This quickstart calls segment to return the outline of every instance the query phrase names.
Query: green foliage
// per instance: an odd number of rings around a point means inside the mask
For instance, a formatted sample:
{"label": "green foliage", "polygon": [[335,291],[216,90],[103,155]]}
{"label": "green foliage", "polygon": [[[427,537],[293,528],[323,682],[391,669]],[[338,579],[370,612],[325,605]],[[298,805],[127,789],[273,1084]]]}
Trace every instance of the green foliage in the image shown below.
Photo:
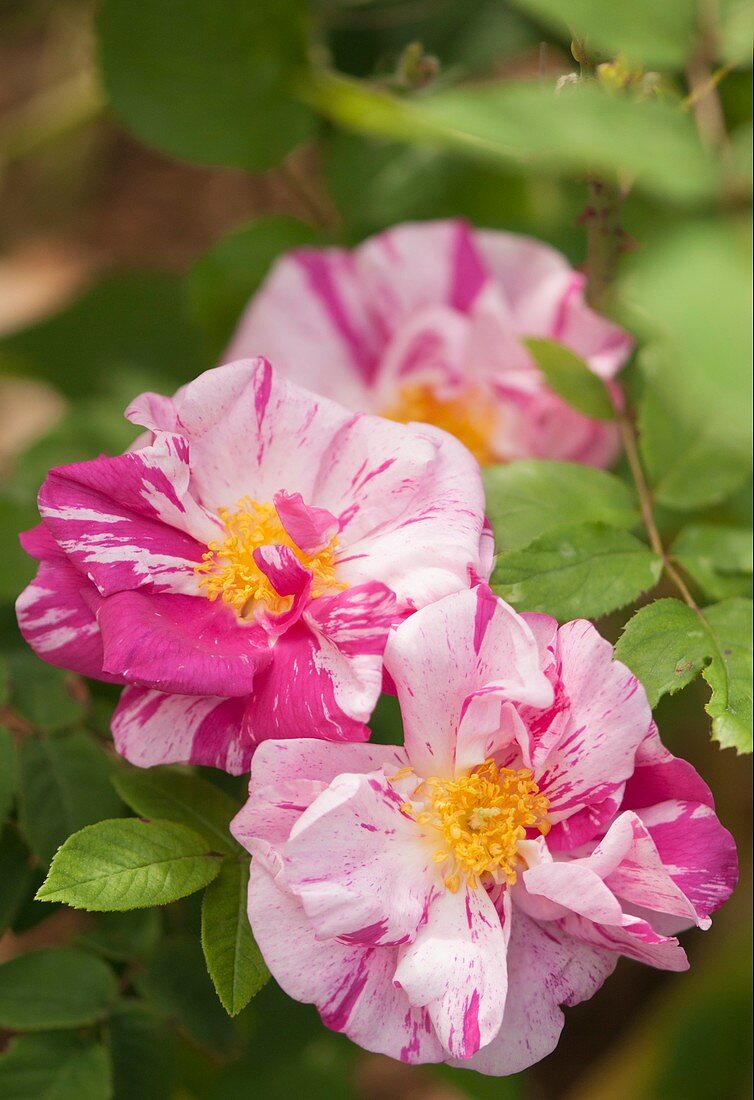
{"label": "green foliage", "polygon": [[190,937],[176,936],[164,940],[144,971],[137,980],[138,989],[154,1008],[177,1023],[190,1037],[204,1047],[226,1052],[232,1047],[234,1033],[232,1023],[218,1000],[204,965],[201,948],[197,940]]}
{"label": "green foliage", "polygon": [[[142,371],[154,386],[178,384],[196,375],[206,366],[198,356],[196,336],[185,316],[181,282],[173,276],[150,273],[111,276],[99,282],[65,309],[46,321],[8,337],[0,343],[0,353],[16,367],[53,383],[71,398],[90,398],[93,394],[112,393],[113,381],[126,372]],[[131,387],[123,403],[136,394]]]}
{"label": "green foliage", "polygon": [[202,944],[208,970],[223,1006],[230,1016],[236,1016],[271,977],[251,933],[247,913],[247,899],[249,875],[247,860],[226,860],[219,875],[205,890],[202,907]]}
{"label": "green foliage", "polygon": [[72,725],[82,718],[85,711],[85,700],[77,688],[76,679],[73,675],[43,663],[28,650],[19,650],[7,655],[6,661],[11,681],[10,704],[30,725],[47,732],[61,730]]}
{"label": "green foliage", "polygon": [[222,238],[198,260],[189,273],[187,281],[188,306],[191,315],[207,337],[208,347],[214,355],[219,355],[225,347],[244,308],[278,256],[291,249],[317,243],[318,237],[314,230],[296,219],[285,216],[272,216],[257,220],[239,228]]}
{"label": "green foliage", "polygon": [[11,733],[0,725],[0,822],[4,819],[11,807],[16,790],[17,777],[16,754]]}
{"label": "green foliage", "polygon": [[678,599],[659,599],[639,609],[627,623],[615,649],[615,657],[627,665],[643,684],[652,707],[656,705],[662,695],[675,693],[694,679],[711,657],[711,641],[703,620],[689,607]]}
{"label": "green foliage", "polygon": [[114,973],[102,960],[75,948],[56,948],[27,953],[0,965],[0,1027],[23,1031],[40,1031],[70,1028],[93,1024],[104,1018],[116,1000],[117,986]]}
{"label": "green foliage", "polygon": [[49,737],[24,737],[21,743],[19,755],[20,771],[19,798],[20,822],[34,852],[44,864],[48,864],[56,851],[70,835],[88,825],[119,814],[122,806],[111,785],[112,762],[89,734],[81,731]]}
{"label": "green foliage", "polygon": [[698,11],[693,0],[666,0],[659,6],[648,0],[634,0],[629,4],[612,5],[608,13],[602,0],[515,0],[516,5],[541,20],[556,33],[565,38],[578,37],[591,50],[600,50],[605,55],[626,54],[632,61],[659,68],[682,68],[693,51]]}
{"label": "green foliage", "polygon": [[723,748],[734,747],[740,752],[752,752],[752,605],[750,600],[730,599],[705,609],[704,613],[714,644],[712,660],[703,673],[713,693],[706,709],[713,719],[712,734]]}
{"label": "green foliage", "polygon": [[493,588],[517,609],[546,612],[562,620],[580,617],[596,618],[629,604],[658,582],[662,561],[636,538],[628,533],[599,524],[584,524],[548,533],[536,539],[524,549],[505,552],[499,556],[492,580]]}
{"label": "green foliage", "polygon": [[17,1036],[0,1060],[0,1094],[4,1100],[109,1100],[113,1094],[108,1057],[105,1048],[95,1040],[68,1033],[28,1034]]}
{"label": "green foliage", "polygon": [[100,14],[98,30],[103,80],[114,109],[129,128],[142,139],[173,155],[209,164],[229,165],[255,170],[272,167],[313,132],[310,110],[292,98],[291,87],[307,64],[304,33],[305,10],[300,0],[276,0],[275,4],[240,0],[152,0],[148,5],[127,0],[107,0]]}
{"label": "green foliage", "polygon": [[598,420],[611,420],[615,418],[615,408],[606,384],[591,371],[584,361],[562,344],[552,340],[527,338],[524,342],[551,389],[560,396],[570,405],[585,415]]}
{"label": "green foliage", "polygon": [[204,838],[214,851],[236,853],[241,849],[229,832],[230,821],[238,810],[237,804],[217,786],[198,776],[185,773],[169,767],[156,767],[149,769],[122,768],[114,777],[114,785],[125,802],[142,817],[169,820],[185,826]]}
{"label": "green foliage", "polygon": [[637,506],[630,490],[614,476],[603,471],[573,463],[530,459],[485,468],[482,472],[485,489],[487,514],[494,529],[496,550],[503,551],[520,549],[539,537],[565,526],[590,523],[601,523],[610,527],[629,529],[636,525],[638,518]]}
{"label": "green foliage", "polygon": [[[655,344],[640,357],[646,389],[640,405],[641,449],[658,503],[680,509],[700,508],[723,499],[745,480],[751,469],[751,335],[742,321],[750,309],[750,280],[746,256],[746,242],[718,223],[701,222],[687,224],[637,259],[625,283],[624,294],[633,307],[633,321]],[[715,293],[709,291],[710,279],[714,279]]]}
{"label": "green foliage", "polygon": [[122,1002],[116,1007],[109,1020],[108,1034],[113,1076],[113,1092],[115,1100],[164,1100],[170,1093],[170,1086],[174,1070],[169,1036],[164,1021],[153,1009],[141,1002],[129,999]]}
{"label": "green foliage", "polygon": [[0,882],[2,886],[0,893],[0,936],[12,924],[24,901],[33,882],[30,853],[13,824],[6,824],[0,832]]}
{"label": "green foliage", "polygon": [[156,909],[136,909],[123,912],[116,911],[100,914],[95,924],[76,938],[78,945],[117,962],[125,962],[146,957],[152,952],[158,941],[161,931],[160,915]]}
{"label": "green foliage", "polygon": [[591,82],[556,93],[552,85],[510,82],[455,89],[408,101],[368,85],[340,77],[320,75],[310,90],[309,97],[325,115],[348,129],[439,148],[489,162],[555,174],[584,173],[626,173],[636,177],[636,186],[659,198],[685,204],[714,196],[721,186],[721,170],[700,148],[690,119],[680,116],[676,106],[658,101],[635,102],[623,96],[610,96]]}
{"label": "green foliage", "polygon": [[707,524],[693,524],[683,528],[672,544],[671,551],[674,559],[695,582],[707,596],[713,599],[724,599],[731,596],[747,594],[751,588],[752,562],[752,538],[750,530],[738,527]]}
{"label": "green foliage", "polygon": [[212,845],[197,833],[181,825],[166,821],[145,822],[133,819],[102,821],[70,836],[54,857],[47,877],[37,894],[38,901],[63,901],[72,907],[104,912],[167,904],[206,886],[219,872],[220,862],[212,853]]}

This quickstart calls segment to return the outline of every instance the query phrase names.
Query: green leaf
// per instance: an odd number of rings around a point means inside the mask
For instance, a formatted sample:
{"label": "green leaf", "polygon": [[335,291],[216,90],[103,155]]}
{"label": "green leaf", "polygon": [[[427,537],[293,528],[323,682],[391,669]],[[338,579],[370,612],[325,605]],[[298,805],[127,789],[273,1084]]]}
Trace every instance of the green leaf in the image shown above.
{"label": "green leaf", "polygon": [[163,941],[144,972],[137,980],[138,989],[156,1009],[179,1024],[188,1034],[202,1045],[211,1049],[228,1050],[233,1040],[233,1026],[216,996],[205,967],[199,943],[193,937],[175,937]]}
{"label": "green leaf", "polygon": [[38,521],[38,514],[29,501],[19,502],[0,495],[0,530],[4,535],[3,554],[3,567],[0,573],[0,601],[14,601],[21,591],[32,580],[38,564],[22,549],[17,537],[18,533],[35,525]]}
{"label": "green leaf", "polygon": [[211,845],[214,851],[236,853],[241,849],[230,833],[229,824],[240,808],[221,788],[198,776],[181,772],[169,767],[154,767],[149,769],[123,768],[114,777],[113,782],[122,799],[141,816],[152,819],[166,819],[186,826],[200,835]]}
{"label": "green leaf", "polygon": [[568,348],[554,340],[529,338],[523,341],[529,350],[551,389],[575,409],[592,418],[602,420],[615,420],[615,409],[606,385],[584,362]]}
{"label": "green leaf", "polygon": [[[722,500],[745,480],[751,468],[751,332],[743,321],[750,308],[750,273],[746,238],[736,236],[726,223],[691,222],[634,258],[623,283],[621,295],[633,307],[629,325],[654,342],[639,358],[646,391],[639,405],[642,457],[658,502],[673,508],[694,509]],[[699,274],[714,272],[715,293],[710,295],[707,280]]]}
{"label": "green leaf", "polygon": [[118,815],[123,809],[110,781],[113,764],[91,736],[81,731],[52,737],[25,737],[20,744],[20,778],[19,805],[21,826],[35,853],[43,863],[48,864],[59,846],[73,833],[100,820]]}
{"label": "green leaf", "polygon": [[32,652],[21,650],[7,655],[6,659],[11,681],[11,706],[35,727],[50,732],[71,726],[83,716],[85,709],[83,699],[75,693],[74,684],[70,674],[41,662]]}
{"label": "green leaf", "polygon": [[410,99],[396,97],[371,85],[322,72],[311,83],[306,95],[322,113],[348,129],[452,151],[479,160],[558,174],[629,174],[636,177],[636,186],[663,199],[692,204],[720,191],[722,170],[701,148],[691,119],[669,103],[656,101],[635,102],[627,97],[607,94],[594,82],[585,82],[556,94],[553,84],[507,81],[444,91]]}
{"label": "green leaf", "polygon": [[[66,308],[48,320],[13,334],[2,341],[0,351],[17,366],[25,366],[28,372],[48,380],[70,397],[88,398],[95,394],[112,393],[114,381],[124,372],[140,371],[155,385],[187,382],[208,365],[200,359],[195,332],[185,316],[182,283],[176,276],[142,272],[103,279]],[[129,5],[135,17],[141,6]],[[124,394],[123,408],[128,399]]]}
{"label": "green leaf", "polygon": [[308,138],[313,130],[311,112],[292,97],[291,86],[306,65],[305,8],[298,0],[277,0],[273,3],[251,3],[240,0],[152,0],[145,4],[124,0],[106,0],[98,21],[101,66],[105,87],[116,113],[136,135],[166,152],[202,163],[233,166],[256,171],[275,166],[295,146]]}
{"label": "green leaf", "polygon": [[36,951],[14,958],[0,966],[0,1027],[25,1031],[37,1031],[71,1028],[93,1024],[105,1017],[117,998],[118,991],[114,973],[103,961],[78,949],[67,947]]}
{"label": "green leaf", "polygon": [[750,529],[712,524],[693,524],[684,528],[673,542],[671,549],[673,558],[700,587],[709,598],[718,599],[747,594],[751,587],[752,561],[752,537]]}
{"label": "green leaf", "polygon": [[665,0],[659,5],[649,0],[634,0],[629,4],[614,4],[606,6],[602,0],[515,0],[516,5],[541,20],[556,33],[566,37],[579,37],[592,52],[596,50],[610,57],[622,52],[635,62],[662,69],[682,69],[694,52],[696,32],[696,6],[693,0]]}
{"label": "green leaf", "polygon": [[719,6],[720,23],[717,29],[717,44],[720,60],[732,65],[749,64],[751,60],[751,46],[754,35],[754,9],[748,0],[722,0]]}
{"label": "green leaf", "polygon": [[706,626],[694,611],[679,600],[669,598],[657,600],[638,610],[627,623],[615,648],[615,658],[627,665],[643,684],[651,706],[655,707],[662,695],[674,693],[684,687],[696,677],[711,656],[712,645]]}
{"label": "green leaf", "polygon": [[5,818],[11,808],[16,790],[17,780],[16,752],[11,734],[8,730],[0,726],[0,822]]}
{"label": "green leaf", "polygon": [[149,955],[156,945],[161,931],[160,913],[154,909],[138,909],[122,912],[100,913],[95,925],[76,937],[76,944],[105,957],[120,962],[124,962]]}
{"label": "green leaf", "polygon": [[109,1100],[113,1096],[109,1061],[106,1050],[100,1043],[71,1034],[29,1034],[16,1037],[5,1054],[0,1059],[0,1094],[4,1100]]}
{"label": "green leaf", "polygon": [[36,895],[39,901],[61,901],[73,907],[103,912],[163,905],[186,896],[207,885],[219,873],[220,861],[212,855],[212,847],[198,834],[182,825],[166,821],[144,822],[132,818],[101,822],[84,829],[69,838],[54,857],[47,878]]}
{"label": "green leaf", "polygon": [[602,523],[611,527],[627,529],[637,524],[638,512],[633,495],[625,484],[609,473],[579,464],[544,460],[530,459],[485,468],[482,472],[485,488],[487,513],[494,530],[496,548],[501,551],[523,548],[536,538],[562,527],[585,523]]}
{"label": "green leaf", "polygon": [[524,549],[507,552],[499,556],[492,580],[494,589],[515,607],[522,610],[546,612],[562,620],[579,617],[596,618],[626,605],[657,583],[662,567],[661,559],[630,534],[598,524],[588,524],[546,534],[537,539]]}
{"label": "green leaf", "polygon": [[712,736],[723,748],[734,747],[739,752],[752,752],[752,602],[744,599],[730,599],[704,609],[703,613],[715,644],[712,662],[702,673],[713,693],[705,709],[713,719]]}
{"label": "green leaf", "polygon": [[32,885],[34,877],[31,865],[30,853],[23,842],[15,826],[8,822],[0,833],[0,918],[0,935],[11,925],[20,909]]}
{"label": "green leaf", "polygon": [[202,942],[207,968],[223,1007],[230,1016],[236,1016],[269,979],[270,975],[252,935],[247,914],[247,901],[249,873],[246,861],[226,860],[219,875],[205,890],[202,906]]}
{"label": "green leaf", "polygon": [[109,1041],[113,1070],[114,1097],[118,1100],[162,1100],[171,1095],[170,1087],[173,1074],[173,1055],[168,1031],[164,1023],[150,1006],[135,1000],[126,1000],[117,1005],[109,1022]]}
{"label": "green leaf", "polygon": [[218,354],[224,349],[245,307],[278,256],[292,249],[317,243],[318,236],[310,227],[292,217],[280,215],[259,219],[235,230],[217,242],[195,264],[188,274],[186,287],[189,312],[205,333],[212,352]]}

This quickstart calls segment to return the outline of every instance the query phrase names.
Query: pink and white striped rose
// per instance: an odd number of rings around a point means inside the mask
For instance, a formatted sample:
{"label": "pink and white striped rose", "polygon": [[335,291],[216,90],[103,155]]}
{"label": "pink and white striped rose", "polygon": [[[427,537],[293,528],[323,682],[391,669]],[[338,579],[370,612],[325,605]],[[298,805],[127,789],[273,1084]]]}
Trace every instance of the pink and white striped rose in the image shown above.
{"label": "pink and white striped rose", "polygon": [[337,740],[363,740],[383,679],[382,656],[388,630],[418,608],[489,576],[491,559],[480,474],[474,458],[452,437],[428,425],[408,427],[353,412],[292,385],[261,359],[241,361],[205,373],[170,398],[148,393],[134,400],[126,416],[148,429],[138,446],[124,454],[52,469],[38,495],[42,524],[22,537],[25,548],[40,561],[37,576],[17,601],[20,630],[41,658],[90,677],[127,685],[112,720],[116,747],[137,766],[186,761],[220,767],[237,774],[248,769],[253,747],[262,739],[311,736]]}
{"label": "pink and white striped rose", "polygon": [[623,956],[673,971],[689,965],[675,933],[693,925],[708,928],[710,914],[728,898],[738,876],[734,842],[715,815],[709,790],[691,766],[664,750],[642,688],[588,621],[561,626],[545,615],[519,615],[483,586],[449,596],[404,621],[388,642],[384,661],[399,693],[406,746],[326,745],[311,740],[269,741],[255,754],[248,801],[231,830],[252,854],[248,913],[258,943],[275,978],[293,998],[316,1004],[325,1023],[365,1047],[410,1062],[451,1061],[495,1076],[517,1072],[553,1051],[564,1023],[561,1007],[591,997]]}
{"label": "pink and white striped rose", "polygon": [[596,374],[609,383],[629,357],[632,345],[628,334],[591,310],[584,301],[585,278],[557,251],[531,238],[510,233],[473,229],[462,220],[401,224],[377,235],[350,251],[338,248],[296,250],[279,259],[244,313],[225,358],[265,354],[295,382],[358,409],[405,421],[429,421],[457,434],[483,464],[529,457],[566,460],[607,467],[618,453],[615,426],[589,419],[571,408],[548,388],[521,338],[536,337],[560,341],[580,356]]}

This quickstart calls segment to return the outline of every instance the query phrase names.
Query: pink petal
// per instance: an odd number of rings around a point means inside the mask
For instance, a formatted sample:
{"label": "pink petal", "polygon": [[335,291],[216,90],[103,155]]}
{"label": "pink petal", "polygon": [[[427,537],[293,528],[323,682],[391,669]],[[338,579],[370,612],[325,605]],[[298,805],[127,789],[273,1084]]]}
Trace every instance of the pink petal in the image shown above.
{"label": "pink petal", "polygon": [[385,767],[388,775],[406,767],[407,759],[403,750],[390,746],[325,742],[314,738],[283,741],[266,741],[259,745],[252,760],[248,800],[231,824],[231,832],[252,854],[255,840],[262,839],[268,843],[281,844],[287,839],[293,826],[300,815],[321,792],[342,772],[364,774]]}
{"label": "pink petal", "polygon": [[49,663],[97,679],[122,682],[118,676],[103,673],[103,653],[100,632],[91,603],[98,600],[98,595],[92,584],[59,553],[55,558],[41,562],[36,577],[19,596],[16,605],[16,612],[21,633],[38,656]]}
{"label": "pink petal", "polygon": [[349,253],[340,248],[318,249],[299,249],[280,258],[244,313],[231,343],[223,357],[224,362],[262,355],[271,360],[293,381],[325,396],[337,399],[352,407],[364,408],[365,384],[372,380],[378,358],[379,338]]}
{"label": "pink petal", "polygon": [[600,636],[590,623],[580,620],[564,625],[559,632],[560,674],[564,693],[570,707],[561,740],[541,764],[536,778],[540,788],[550,801],[549,817],[553,823],[563,820],[584,807],[601,804],[627,780],[633,771],[636,750],[646,734],[651,722],[651,713],[644,691],[638,681],[623,664],[612,660],[612,646]]}
{"label": "pink petal", "polygon": [[402,798],[380,771],[368,775],[340,774],[297,820],[283,853],[286,881],[299,898],[319,938],[338,937],[344,942],[377,945],[396,944],[410,940],[424,919],[437,877],[430,848],[423,843],[415,822],[401,811]]}
{"label": "pink petal", "polygon": [[304,502],[300,493],[292,494],[282,490],[274,495],[273,502],[281,522],[288,534],[300,549],[307,553],[317,553],[326,546],[339,529],[337,519],[326,509],[309,507]]}
{"label": "pink petal", "polygon": [[622,910],[618,901],[596,872],[588,865],[587,861],[576,860],[571,862],[542,863],[525,871],[523,875],[523,882],[528,894],[542,897],[562,908],[561,916],[565,916],[567,911],[577,913],[590,920],[610,924],[620,924],[622,920]]}
{"label": "pink petal", "polygon": [[104,650],[103,670],[132,683],[178,694],[240,696],[249,694],[256,674],[271,661],[272,653],[261,630],[241,624],[227,605],[210,602],[202,597],[147,594],[138,591],[117,593],[101,602],[97,614]]}
{"label": "pink petal", "polygon": [[372,582],[352,587],[336,595],[317,598],[308,605],[306,616],[308,622],[343,654],[350,658],[363,654],[382,656],[389,631],[399,618],[395,596],[386,586],[376,582]]}
{"label": "pink petal", "polygon": [[190,763],[216,767],[235,775],[248,771],[252,749],[251,742],[243,727],[245,699],[167,694],[140,687],[126,687],[113,715],[111,726],[116,748],[132,764],[143,768],[165,763]]}
{"label": "pink petal", "polygon": [[501,1025],[506,1000],[507,976],[506,952],[510,928],[510,906],[509,899],[500,916],[483,887],[472,890],[467,887],[455,893],[443,889],[431,902],[425,923],[419,930],[413,943],[401,949],[394,980],[405,992],[412,1005],[426,1005],[438,1038],[453,1058],[469,1059],[496,1037]]}
{"label": "pink petal", "polygon": [[163,436],[157,445],[109,459],[105,457],[51,470],[39,494],[40,511],[50,533],[78,569],[92,580],[104,596],[146,585],[154,591],[196,592],[195,565],[200,562],[206,546],[196,538],[212,538],[218,529],[188,495],[189,468],[186,441],[178,436]]}
{"label": "pink petal", "polygon": [[567,933],[584,943],[606,951],[611,951],[656,968],[674,971],[688,970],[689,962],[677,939],[663,935],[655,931],[648,922],[630,915],[623,915],[622,926],[598,924],[570,913],[561,923]]}
{"label": "pink petal", "polygon": [[702,921],[719,908],[730,896],[738,880],[738,865],[735,842],[729,832],[721,825],[712,809],[704,804],[675,801],[667,801],[653,807],[641,810],[638,814],[662,861],[676,884],[693,905],[698,919]]}
{"label": "pink petal", "polygon": [[320,632],[299,620],[278,639],[272,650],[273,659],[267,669],[256,678],[246,714],[246,720],[252,742],[258,743],[266,739],[296,738],[309,734],[333,741],[359,741],[368,739],[369,731],[365,724],[374,709],[382,687],[382,661],[380,655],[367,652],[353,657],[343,652]]}
{"label": "pink petal", "polygon": [[662,744],[656,726],[653,721],[645,738],[639,746],[636,757],[635,770],[627,782],[622,806],[627,809],[639,809],[672,799],[699,802],[714,808],[714,801],[709,787],[687,761],[674,757]]}
{"label": "pink petal", "polygon": [[579,943],[554,924],[539,925],[514,907],[508,951],[508,991],[502,1023],[496,1037],[470,1061],[459,1064],[485,1074],[503,1076],[519,1072],[548,1055],[557,1045],[564,1021],[559,1005],[574,1005],[592,996],[616,966],[617,955]]}
{"label": "pink petal", "polygon": [[249,917],[256,940],[273,975],[284,991],[297,1000],[316,1004],[327,1027],[344,1033],[363,1048],[407,1062],[438,1062],[444,1059],[443,1049],[435,1037],[426,1010],[411,1007],[404,993],[395,987],[392,980],[396,959],[395,949],[345,945],[336,940],[318,940],[299,902],[275,879],[259,859],[253,859],[249,888]]}
{"label": "pink petal", "polygon": [[[482,585],[475,589],[455,594],[411,616],[391,635],[385,653],[385,666],[396,687],[404,722],[406,748],[414,767],[422,775],[453,775],[456,764],[456,733],[466,699],[473,693],[492,685],[503,696],[536,700],[545,705],[552,697],[551,686],[539,670],[537,645],[525,621]],[[483,760],[482,747],[474,745],[478,764]],[[464,767],[472,762],[462,755]]]}
{"label": "pink petal", "polygon": [[300,618],[309,600],[312,581],[311,571],[304,567],[289,547],[279,544],[256,547],[252,555],[255,563],[281,597],[293,597],[290,608],[277,614],[272,614],[263,606],[259,607],[258,620],[269,635],[274,636],[282,634]]}

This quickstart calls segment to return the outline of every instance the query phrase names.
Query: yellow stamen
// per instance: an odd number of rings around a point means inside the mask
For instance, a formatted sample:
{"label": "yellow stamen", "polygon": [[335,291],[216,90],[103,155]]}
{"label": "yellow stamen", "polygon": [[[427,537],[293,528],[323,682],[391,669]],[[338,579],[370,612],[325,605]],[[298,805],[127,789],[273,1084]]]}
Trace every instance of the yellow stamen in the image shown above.
{"label": "yellow stamen", "polygon": [[431,385],[407,384],[400,388],[395,402],[381,411],[384,417],[403,423],[415,421],[433,424],[456,436],[471,452],[481,465],[491,464],[496,458],[492,444],[496,426],[496,412],[490,400],[478,388],[468,387],[452,398],[444,400],[438,397]]}
{"label": "yellow stamen", "polygon": [[423,810],[411,813],[417,823],[440,833],[444,844],[433,855],[436,863],[449,862],[443,882],[450,891],[457,892],[464,877],[473,889],[484,875],[497,883],[515,884],[519,863],[518,844],[527,837],[527,829],[536,828],[544,836],[550,829],[546,816],[549,806],[547,798],[541,794],[528,769],[499,768],[491,758],[468,775],[451,780],[434,777],[426,781],[427,801]]}
{"label": "yellow stamen", "polygon": [[220,508],[218,513],[226,532],[224,539],[210,542],[201,562],[194,570],[200,575],[199,586],[211,602],[220,598],[231,605],[243,619],[251,618],[258,604],[262,604],[274,615],[290,609],[293,597],[280,595],[254,561],[253,552],[257,547],[276,545],[287,546],[313,575],[311,593],[312,597],[348,587],[335,578],[335,552],[339,541],[334,536],[323,549],[313,554],[306,553],[295,544],[283,527],[273,503],[262,503],[243,497],[234,510]]}

